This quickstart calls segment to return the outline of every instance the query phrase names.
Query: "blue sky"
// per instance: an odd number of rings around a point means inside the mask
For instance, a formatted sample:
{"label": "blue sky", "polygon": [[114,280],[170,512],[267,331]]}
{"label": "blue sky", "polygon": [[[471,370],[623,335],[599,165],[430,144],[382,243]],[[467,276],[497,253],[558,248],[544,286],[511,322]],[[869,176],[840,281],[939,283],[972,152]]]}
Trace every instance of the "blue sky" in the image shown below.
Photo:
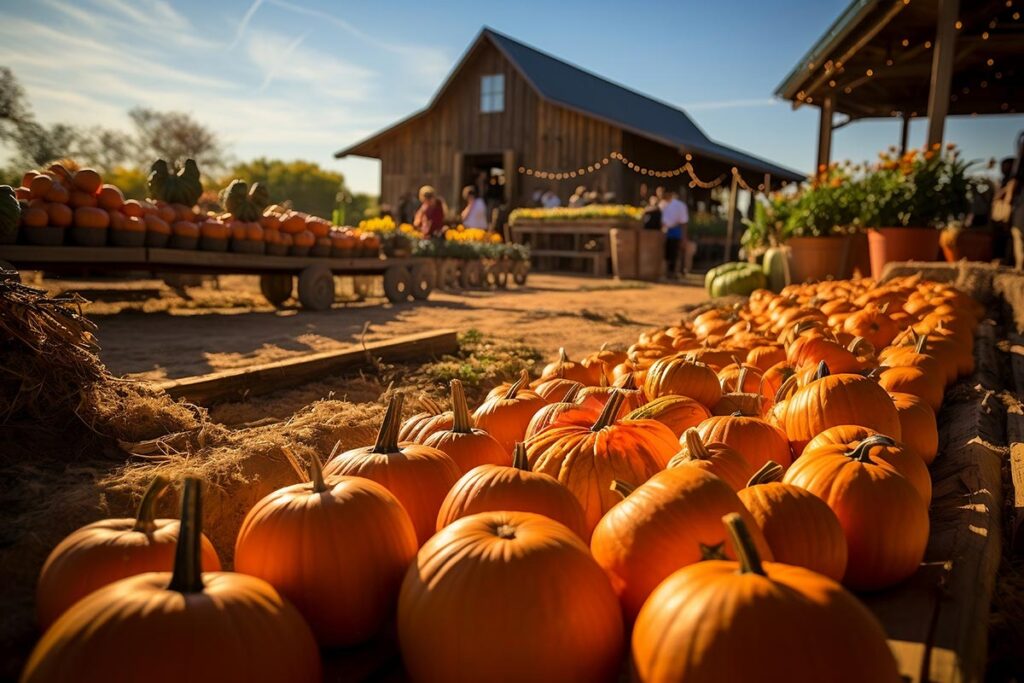
{"label": "blue sky", "polygon": [[[846,5],[846,0],[719,0],[507,2],[329,2],[325,0],[219,0],[215,2],[151,0],[0,0],[0,64],[10,66],[24,83],[39,119],[127,129],[126,111],[135,105],[188,111],[220,133],[237,160],[260,156],[309,159],[344,172],[355,190],[376,191],[379,171],[376,161],[333,159],[333,152],[422,107],[484,24],[606,77],[686,109],[711,137],[800,170],[811,170],[815,152],[817,109],[794,110],[771,97],[776,85]],[[1016,132],[1024,127],[1024,116],[950,120],[946,138],[961,145],[970,159],[1008,155]],[[890,120],[855,123],[835,133],[834,158],[864,159],[899,139],[899,123]],[[913,124],[911,144],[923,143],[925,121]]]}

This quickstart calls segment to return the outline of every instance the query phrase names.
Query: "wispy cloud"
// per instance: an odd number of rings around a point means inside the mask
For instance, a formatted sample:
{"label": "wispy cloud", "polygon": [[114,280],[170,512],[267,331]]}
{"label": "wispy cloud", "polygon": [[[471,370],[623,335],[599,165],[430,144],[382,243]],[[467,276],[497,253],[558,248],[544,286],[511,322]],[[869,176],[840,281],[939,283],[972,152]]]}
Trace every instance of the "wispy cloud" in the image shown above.
{"label": "wispy cloud", "polygon": [[94,0],[98,5],[126,18],[138,25],[143,25],[173,30],[183,30],[191,28],[189,21],[164,0]]}
{"label": "wispy cloud", "polygon": [[686,103],[679,105],[682,108],[688,111],[751,108],[774,106],[781,104],[780,101],[770,98],[751,98],[749,99],[740,99]]}
{"label": "wispy cloud", "polygon": [[370,81],[373,71],[338,58],[326,52],[302,45],[307,34],[303,34],[296,38],[268,31],[250,30],[246,45],[246,53],[252,63],[262,70],[264,79],[258,91],[265,92],[274,81],[285,83],[298,83],[315,92],[340,100],[352,101],[365,100],[371,97]]}
{"label": "wispy cloud", "polygon": [[239,44],[253,17],[262,4],[264,0],[253,0],[253,1],[240,20],[236,29],[234,38],[227,48],[233,48]]}

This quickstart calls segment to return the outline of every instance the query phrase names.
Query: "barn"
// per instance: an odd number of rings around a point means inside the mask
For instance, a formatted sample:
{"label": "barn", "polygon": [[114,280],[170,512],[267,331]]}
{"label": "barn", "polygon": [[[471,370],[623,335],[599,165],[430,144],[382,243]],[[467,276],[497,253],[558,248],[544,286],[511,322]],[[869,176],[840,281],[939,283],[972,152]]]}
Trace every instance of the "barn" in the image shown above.
{"label": "barn", "polygon": [[[462,187],[474,183],[488,185],[491,197],[510,207],[526,205],[537,188],[554,189],[564,201],[579,184],[614,195],[618,202],[637,203],[645,186],[677,184],[695,200],[711,191],[707,186],[729,180],[734,168],[747,186],[802,180],[804,175],[710,139],[684,111],[586,71],[489,28],[483,28],[426,107],[375,134],[336,153],[337,158],[353,155],[381,160],[381,201],[397,207],[401,196],[425,184],[433,185],[451,203],[456,203]],[[684,169],[689,161],[692,174]]]}

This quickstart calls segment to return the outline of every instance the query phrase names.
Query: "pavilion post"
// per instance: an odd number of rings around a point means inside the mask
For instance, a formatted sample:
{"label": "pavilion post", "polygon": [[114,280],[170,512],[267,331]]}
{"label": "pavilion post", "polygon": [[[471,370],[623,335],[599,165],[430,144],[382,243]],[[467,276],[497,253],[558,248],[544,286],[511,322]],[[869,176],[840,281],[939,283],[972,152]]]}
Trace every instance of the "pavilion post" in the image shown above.
{"label": "pavilion post", "polygon": [[731,257],[732,248],[735,225],[735,218],[737,210],[738,178],[738,171],[734,168],[732,173],[732,177],[729,201],[727,223],[727,228],[724,263],[730,261]]}
{"label": "pavilion post", "polygon": [[831,142],[833,127],[833,118],[834,104],[832,96],[825,96],[822,102],[820,110],[820,119],[816,169],[829,165],[831,153]]}
{"label": "pavilion post", "polygon": [[907,112],[903,112],[902,117],[900,152],[901,156],[907,152],[908,144],[910,121],[910,116]]}
{"label": "pavilion post", "polygon": [[945,120],[949,109],[951,85],[954,63],[956,36],[956,24],[959,14],[959,0],[939,0],[937,26],[932,65],[929,95],[927,145],[932,146],[943,142]]}

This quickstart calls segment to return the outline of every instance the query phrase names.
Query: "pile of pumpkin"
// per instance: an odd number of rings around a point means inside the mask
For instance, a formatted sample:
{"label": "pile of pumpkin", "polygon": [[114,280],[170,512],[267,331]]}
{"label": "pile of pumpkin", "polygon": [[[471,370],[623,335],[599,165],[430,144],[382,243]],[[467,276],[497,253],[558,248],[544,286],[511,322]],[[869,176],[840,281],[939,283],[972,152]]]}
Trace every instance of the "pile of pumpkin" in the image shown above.
{"label": "pile of pumpkin", "polygon": [[460,382],[451,382],[452,410],[431,407],[402,421],[402,394],[393,394],[375,443],[296,466],[306,480],[268,495],[249,512],[237,533],[233,572],[222,572],[215,551],[200,533],[199,482],[185,480],[181,520],[153,519],[152,502],[168,482],[155,481],[134,519],[104,520],[76,532],[54,549],[38,581],[38,611],[46,632],[29,660],[24,681],[98,680],[130,662],[153,680],[214,679],[315,681],[321,675],[318,649],[366,644],[395,624],[405,670],[412,681],[615,681],[627,661],[638,681],[900,681],[882,626],[852,593],[893,587],[918,570],[929,535],[930,465],[939,448],[935,415],[947,384],[972,371],[972,331],[984,311],[955,288],[910,277],[879,283],[864,279],[787,287],[778,295],[759,290],[740,308],[711,308],[682,323],[646,333],[626,351],[602,349],[574,362],[563,353],[532,382],[527,375],[495,388],[471,414]]}
{"label": "pile of pumpkin", "polygon": [[270,204],[266,187],[235,179],[220,195],[225,212],[201,211],[196,205],[203,191],[199,169],[193,160],[187,160],[181,170],[174,173],[163,159],[153,163],[147,182],[149,200],[126,200],[120,188],[104,183],[99,172],[70,162],[56,163],[41,171],[27,171],[19,188],[0,190],[0,243],[20,242],[51,247],[60,245],[146,247],[298,256],[345,257],[377,256],[381,247],[378,235],[361,236],[349,228],[333,226],[329,220]]}

